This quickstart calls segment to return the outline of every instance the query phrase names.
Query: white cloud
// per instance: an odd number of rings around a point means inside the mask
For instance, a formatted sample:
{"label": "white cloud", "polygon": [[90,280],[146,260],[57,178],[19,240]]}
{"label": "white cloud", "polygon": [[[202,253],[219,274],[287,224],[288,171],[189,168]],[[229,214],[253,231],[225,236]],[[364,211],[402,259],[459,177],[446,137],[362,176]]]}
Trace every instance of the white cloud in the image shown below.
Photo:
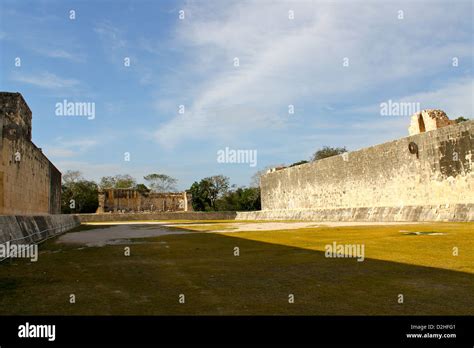
{"label": "white cloud", "polygon": [[[466,77],[449,81],[437,88],[432,87],[422,92],[391,99],[394,102],[419,103],[421,109],[440,109],[446,112],[449,117],[453,119],[460,116],[474,117],[474,79]],[[370,116],[369,124],[373,122],[373,116],[380,117],[384,120],[394,117],[380,116],[380,104],[389,100],[380,100],[380,103],[344,110],[339,112],[363,114]],[[395,117],[398,119],[402,119],[406,121],[406,117]]]}
{"label": "white cloud", "polygon": [[[77,148],[81,151],[85,151],[99,144],[98,140],[97,139],[93,139],[81,138],[82,139],[66,140],[61,140],[61,142],[64,146]],[[103,144],[103,142],[100,143]]]}
{"label": "white cloud", "polygon": [[54,157],[58,158],[59,157],[63,158],[65,157],[67,158],[76,156],[78,154],[74,151],[69,149],[63,148],[51,147],[49,147],[44,149],[44,151],[47,155],[49,157]]}
{"label": "white cloud", "polygon": [[107,163],[100,163],[100,164],[83,161],[75,161],[72,160],[68,161],[55,161],[54,163],[57,168],[63,173],[69,170],[77,170],[81,172],[86,179],[91,180],[99,181],[101,177],[113,175],[124,172],[119,165]]}
{"label": "white cloud", "polygon": [[24,83],[47,89],[62,89],[66,88],[77,87],[80,85],[80,81],[73,79],[62,78],[54,74],[48,72],[44,72],[39,74],[34,74],[16,73],[12,74],[12,80],[17,82]]}
{"label": "white cloud", "polygon": [[[199,93],[189,96],[177,95],[175,104],[180,105],[179,99],[192,99],[185,115],[178,115],[160,126],[155,133],[155,139],[164,146],[172,146],[187,139],[239,136],[251,130],[285,125],[287,104],[356,101],[360,92],[388,88],[391,84],[406,80],[415,80],[443,70],[453,56],[468,57],[472,54],[468,35],[466,41],[455,41],[453,37],[462,38],[465,33],[460,31],[459,21],[470,19],[463,15],[464,6],[447,9],[446,4],[435,4],[428,8],[423,4],[403,3],[407,19],[397,20],[397,6],[360,2],[351,3],[301,2],[296,3],[251,1],[235,3],[190,3],[184,7],[189,19],[178,23],[176,37],[189,53],[188,58],[195,66],[172,78],[186,80],[196,77]],[[288,20],[288,9],[295,10],[295,21]],[[441,23],[443,28],[438,40],[432,40],[433,32],[439,32]],[[348,57],[350,66],[345,69],[342,65],[343,57]],[[240,67],[233,67],[233,57],[239,57]],[[418,13],[423,13],[423,26],[419,21]],[[423,91],[428,83],[419,84],[419,90]]]}
{"label": "white cloud", "polygon": [[401,101],[419,102],[422,109],[440,109],[446,112],[449,117],[453,119],[460,116],[474,117],[474,80],[471,78],[463,78],[451,82],[438,89],[419,93],[409,96],[404,97]]}
{"label": "white cloud", "polygon": [[90,138],[83,138],[79,139],[65,140],[61,137],[60,137],[55,140],[53,144],[47,145],[45,146],[44,151],[48,157],[55,158],[71,158],[81,156],[85,154],[92,148],[99,144],[98,140]]}
{"label": "white cloud", "polygon": [[126,48],[127,42],[123,37],[123,34],[121,30],[108,22],[102,22],[97,25],[94,30],[100,37],[103,41],[107,43],[107,47],[114,50]]}
{"label": "white cloud", "polygon": [[81,53],[76,53],[78,52],[73,53],[69,51],[59,48],[46,47],[42,46],[43,47],[33,47],[33,50],[41,55],[51,58],[63,59],[68,60],[75,62],[81,62],[85,61],[84,55]]}

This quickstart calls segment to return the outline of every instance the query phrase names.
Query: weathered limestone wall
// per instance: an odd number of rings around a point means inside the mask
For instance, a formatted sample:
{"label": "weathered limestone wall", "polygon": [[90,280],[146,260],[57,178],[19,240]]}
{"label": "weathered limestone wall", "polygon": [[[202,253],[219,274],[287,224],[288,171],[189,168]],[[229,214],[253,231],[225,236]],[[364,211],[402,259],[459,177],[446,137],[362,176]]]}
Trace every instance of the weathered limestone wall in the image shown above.
{"label": "weathered limestone wall", "polygon": [[29,245],[37,243],[49,238],[63,233],[81,224],[78,218],[72,215],[65,215],[57,214],[55,215],[25,216],[0,216],[0,244],[4,244],[4,243]]}
{"label": "weathered limestone wall", "polygon": [[102,222],[125,221],[135,221],[158,220],[235,220],[237,213],[235,212],[196,212],[169,212],[147,213],[116,213],[94,214],[75,214],[76,217],[79,218],[80,222]]}
{"label": "weathered limestone wall", "polygon": [[174,193],[155,193],[151,192],[147,193],[143,193],[135,189],[106,189],[99,193],[99,207],[96,213],[113,212],[121,211],[126,212],[161,212],[192,211],[191,197],[189,193],[184,192]]}
{"label": "weathered limestone wall", "polygon": [[[306,219],[348,219],[369,220],[375,215],[379,221],[420,219],[429,220],[452,220],[473,221],[474,207],[474,175],[473,168],[474,139],[473,134],[474,120],[422,133],[368,148],[266,174],[261,178],[262,212],[253,213],[258,218],[294,218],[302,215]],[[244,218],[249,218],[251,213],[238,214]],[[409,149],[410,142],[412,150],[412,154]]]}
{"label": "weathered limestone wall", "polygon": [[31,111],[21,95],[22,94],[1,92],[0,97],[0,206],[0,214],[24,215],[37,214],[60,213],[61,187],[61,173],[31,141]]}
{"label": "weathered limestone wall", "polygon": [[474,204],[461,204],[451,205],[448,204],[444,205],[409,206],[395,207],[370,207],[327,209],[284,210],[268,210],[245,212],[237,212],[236,220],[298,220],[321,221],[356,221],[383,222],[444,221],[456,221],[461,222],[470,221],[474,221]]}

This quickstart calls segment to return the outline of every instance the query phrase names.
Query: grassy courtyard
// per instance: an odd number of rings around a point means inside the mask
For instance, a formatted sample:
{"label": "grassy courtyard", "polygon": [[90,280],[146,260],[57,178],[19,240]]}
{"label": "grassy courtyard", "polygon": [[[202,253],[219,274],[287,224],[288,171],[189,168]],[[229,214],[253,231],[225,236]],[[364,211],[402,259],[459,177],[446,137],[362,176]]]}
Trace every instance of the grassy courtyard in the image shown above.
{"label": "grassy courtyard", "polygon": [[[166,228],[176,231],[191,231],[185,234],[172,234],[143,238],[133,238],[134,230],[130,227],[130,239],[120,243],[96,247],[60,242],[55,238],[41,245],[38,263],[16,259],[0,262],[0,314],[113,315],[327,315],[445,315],[449,314],[474,315],[474,223],[446,223],[366,226],[314,226],[298,229],[238,231],[238,223],[226,221],[185,221]],[[325,258],[325,245],[334,243],[341,244],[364,244],[366,260],[359,262],[353,258]],[[82,225],[76,231],[80,233],[104,233],[119,226]],[[130,256],[124,256],[124,247],[130,247]],[[133,228],[154,228],[149,225],[140,225]],[[75,303],[70,303],[70,294],[75,294]],[[288,301],[290,293],[294,295],[294,304]],[[180,293],[184,295],[184,303],[179,302]],[[399,303],[399,294],[403,294],[403,303]],[[453,255],[453,247],[458,251],[458,256]],[[240,256],[234,255],[237,246]]]}

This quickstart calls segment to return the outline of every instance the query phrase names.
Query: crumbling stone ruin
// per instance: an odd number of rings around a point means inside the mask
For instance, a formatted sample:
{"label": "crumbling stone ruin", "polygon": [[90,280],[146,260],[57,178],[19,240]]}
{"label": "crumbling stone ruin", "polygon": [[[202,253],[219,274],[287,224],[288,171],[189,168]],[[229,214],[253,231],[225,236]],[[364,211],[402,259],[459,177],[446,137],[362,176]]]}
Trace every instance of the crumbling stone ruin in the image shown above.
{"label": "crumbling stone ruin", "polygon": [[99,206],[96,213],[120,212],[124,213],[143,212],[164,212],[187,211],[192,211],[191,194],[186,192],[159,193],[151,192],[143,192],[136,189],[104,189],[98,193]]}
{"label": "crumbling stone ruin", "polygon": [[427,109],[412,115],[411,119],[411,123],[408,130],[409,131],[409,135],[413,135],[421,133],[438,129],[450,125],[455,124],[455,121],[450,120],[444,111],[435,109]]}
{"label": "crumbling stone ruin", "polygon": [[32,141],[32,113],[21,93],[0,92],[0,214],[30,215],[35,214],[60,213],[61,207],[61,173]]}

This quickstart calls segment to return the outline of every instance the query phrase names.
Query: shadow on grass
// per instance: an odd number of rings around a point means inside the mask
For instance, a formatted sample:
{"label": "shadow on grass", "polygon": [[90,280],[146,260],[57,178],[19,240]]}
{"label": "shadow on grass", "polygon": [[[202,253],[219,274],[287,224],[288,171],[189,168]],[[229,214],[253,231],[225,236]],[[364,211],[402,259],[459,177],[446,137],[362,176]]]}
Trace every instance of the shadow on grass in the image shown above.
{"label": "shadow on grass", "polygon": [[[124,256],[124,245],[87,248],[64,246],[58,254],[49,252],[48,248],[58,247],[48,243],[41,247],[43,252],[36,263],[20,260],[0,264],[0,294],[0,314],[63,315],[261,315],[474,315],[474,278],[472,274],[370,259],[360,262],[355,259],[327,259],[322,252],[237,238],[219,234],[197,234],[169,235],[147,239],[154,243],[130,245],[131,256]],[[76,295],[76,304],[69,303],[70,294]],[[185,297],[184,305],[177,300],[182,293]],[[289,294],[294,295],[295,303],[289,303]],[[235,247],[239,248],[240,256],[234,256]],[[404,299],[404,304],[398,303],[400,293]]]}
{"label": "shadow on grass", "polygon": [[92,225],[82,224],[68,231],[67,232],[67,233],[76,232],[87,231],[97,229],[102,229],[109,228],[117,226],[118,225]]}

